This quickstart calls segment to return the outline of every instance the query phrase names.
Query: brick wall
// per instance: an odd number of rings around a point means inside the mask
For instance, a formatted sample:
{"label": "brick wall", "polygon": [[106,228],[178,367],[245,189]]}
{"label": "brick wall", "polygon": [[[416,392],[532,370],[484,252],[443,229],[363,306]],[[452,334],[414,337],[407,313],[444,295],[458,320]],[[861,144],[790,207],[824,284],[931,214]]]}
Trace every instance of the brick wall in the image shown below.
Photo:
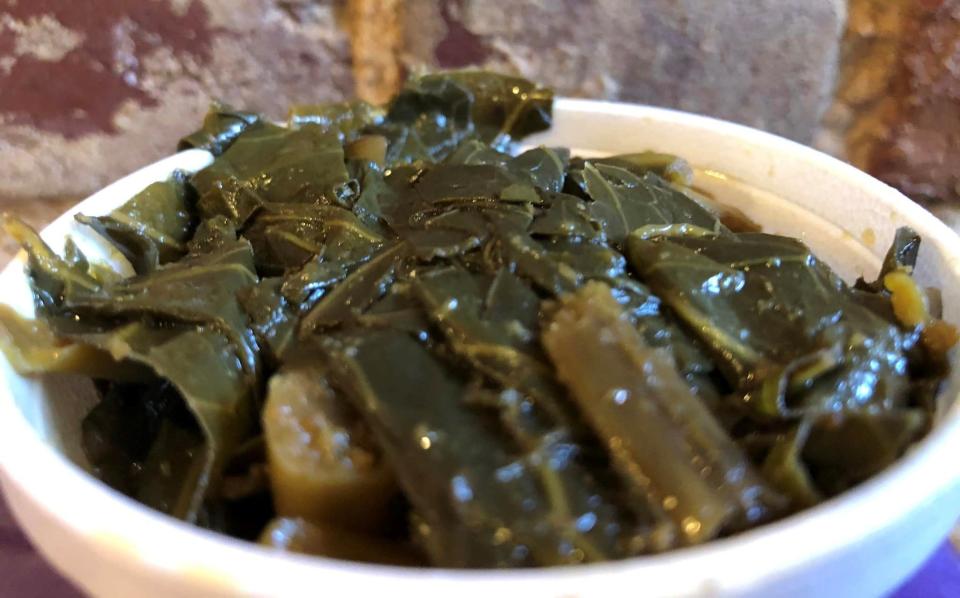
{"label": "brick wall", "polygon": [[818,140],[821,145],[919,200],[943,209],[960,203],[960,0],[851,0],[835,102],[824,118],[824,128]]}

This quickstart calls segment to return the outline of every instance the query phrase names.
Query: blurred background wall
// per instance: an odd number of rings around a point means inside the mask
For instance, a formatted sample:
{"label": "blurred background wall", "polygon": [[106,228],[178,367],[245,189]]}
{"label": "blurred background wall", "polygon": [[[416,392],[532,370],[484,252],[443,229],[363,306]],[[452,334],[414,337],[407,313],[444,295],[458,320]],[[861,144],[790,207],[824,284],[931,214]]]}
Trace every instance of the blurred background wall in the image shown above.
{"label": "blurred background wall", "polygon": [[960,197],[960,0],[0,0],[0,210],[14,210],[36,223],[47,220],[70,203],[127,172],[171,152],[180,136],[196,127],[212,98],[282,117],[289,103],[333,100],[358,95],[374,102],[387,100],[411,70],[423,68],[479,66],[514,72],[554,86],[560,94],[648,103],[712,115],[752,125],[831,151],[924,201],[947,205]]}

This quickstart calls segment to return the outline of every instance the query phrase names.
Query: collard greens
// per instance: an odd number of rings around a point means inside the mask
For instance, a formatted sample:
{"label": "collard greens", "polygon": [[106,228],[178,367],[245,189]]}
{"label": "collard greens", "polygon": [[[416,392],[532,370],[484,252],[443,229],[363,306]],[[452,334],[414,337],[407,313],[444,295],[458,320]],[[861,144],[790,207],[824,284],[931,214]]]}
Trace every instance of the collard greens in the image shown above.
{"label": "collard greens", "polygon": [[911,230],[900,231],[877,279],[848,285],[798,239],[730,229],[690,188],[693,170],[680,158],[648,151],[596,159],[574,157],[564,148],[517,149],[516,141],[551,126],[552,92],[528,81],[484,72],[460,71],[413,77],[387,107],[358,102],[294,106],[285,127],[225,106],[213,106],[201,129],[181,140],[180,148],[206,148],[216,159],[201,171],[155,183],[107,215],[77,218],[108,240],[131,267],[126,277],[89,261],[72,243],[61,257],[24,224],[7,218],[5,227],[25,248],[38,317],[32,322],[0,309],[0,345],[21,373],[82,373],[94,379],[103,399],[82,421],[84,448],[101,480],[154,508],[216,530],[278,546],[341,558],[450,567],[527,567],[603,561],[698,544],[786,516],[852,487],[895,461],[930,426],[935,394],[958,332],[938,319],[911,275],[920,240]]}

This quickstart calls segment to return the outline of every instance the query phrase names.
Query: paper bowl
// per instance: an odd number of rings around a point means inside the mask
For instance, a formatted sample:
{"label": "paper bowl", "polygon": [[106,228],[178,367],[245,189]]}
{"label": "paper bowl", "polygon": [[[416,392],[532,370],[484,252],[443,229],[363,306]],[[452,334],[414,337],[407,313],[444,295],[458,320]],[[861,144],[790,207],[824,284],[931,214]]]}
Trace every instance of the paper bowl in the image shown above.
{"label": "paper bowl", "polygon": [[[354,595],[437,597],[541,596],[548,597],[633,595],[868,596],[885,594],[909,576],[945,537],[960,513],[960,419],[957,374],[945,385],[936,429],[893,467],[844,495],[785,520],[699,547],[600,565],[517,571],[464,571],[393,568],[278,553],[263,547],[204,531],[154,512],[106,487],[85,471],[77,439],[80,418],[93,400],[78,379],[24,379],[0,358],[0,480],[14,514],[40,551],[62,572],[90,594],[103,596]],[[793,142],[734,124],[673,111],[631,105],[564,99],[555,103],[555,127],[531,142],[568,146],[587,155],[652,149],[682,155],[699,169],[698,184],[711,190],[725,190],[726,201],[746,212],[768,230],[801,237],[848,279],[862,273],[873,277],[898,225],[910,225],[924,237],[917,273],[921,283],[941,289],[945,320],[960,324],[960,240],[945,225],[893,189],[839,161]],[[196,170],[211,161],[207,152],[193,150],[167,158],[114,183],[77,206],[46,229],[43,236],[58,248],[66,234],[84,234],[72,220],[73,212],[104,213],[151,182],[165,178],[175,169]],[[31,305],[20,256],[0,274],[0,300],[29,313]],[[81,248],[96,252],[88,238]]]}

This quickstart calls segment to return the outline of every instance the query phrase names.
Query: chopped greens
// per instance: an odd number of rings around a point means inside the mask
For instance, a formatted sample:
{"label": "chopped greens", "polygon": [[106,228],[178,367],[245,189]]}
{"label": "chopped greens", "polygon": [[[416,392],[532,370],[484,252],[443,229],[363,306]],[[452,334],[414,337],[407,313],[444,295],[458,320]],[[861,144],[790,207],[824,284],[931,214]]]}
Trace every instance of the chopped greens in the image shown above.
{"label": "chopped greens", "polygon": [[7,217],[3,226],[25,249],[38,318],[31,321],[0,307],[0,349],[22,374],[80,373],[93,378],[102,398],[82,422],[82,444],[95,475],[119,491],[172,516],[284,550],[397,565],[473,568],[567,565],[626,558],[711,541],[788,515],[843,492],[895,462],[931,425],[936,393],[958,335],[911,277],[921,239],[910,229],[900,230],[876,280],[848,285],[797,239],[731,228],[690,189],[694,170],[682,158],[649,151],[602,158],[573,157],[563,148],[518,149],[515,141],[551,126],[552,92],[523,79],[474,70],[413,76],[389,106],[352,102],[292,107],[285,126],[219,104],[179,147],[209,150],[216,159],[205,169],[152,184],[107,215],[76,217],[113,245],[132,267],[125,276],[91,262],[70,242],[61,257],[23,223]]}

